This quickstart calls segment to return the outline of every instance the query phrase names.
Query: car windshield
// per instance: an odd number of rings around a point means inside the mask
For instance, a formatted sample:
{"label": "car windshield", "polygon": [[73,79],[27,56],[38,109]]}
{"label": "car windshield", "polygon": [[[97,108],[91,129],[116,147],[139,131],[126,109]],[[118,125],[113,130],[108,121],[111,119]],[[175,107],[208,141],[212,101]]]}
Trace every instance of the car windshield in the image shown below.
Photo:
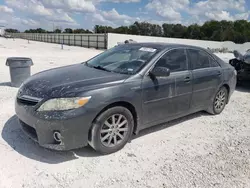
{"label": "car windshield", "polygon": [[87,66],[106,71],[114,72],[124,74],[135,74],[145,66],[155,55],[155,54],[159,52],[159,49],[149,47],[145,47],[137,45],[122,45],[113,48],[95,57],[87,62],[86,63]]}

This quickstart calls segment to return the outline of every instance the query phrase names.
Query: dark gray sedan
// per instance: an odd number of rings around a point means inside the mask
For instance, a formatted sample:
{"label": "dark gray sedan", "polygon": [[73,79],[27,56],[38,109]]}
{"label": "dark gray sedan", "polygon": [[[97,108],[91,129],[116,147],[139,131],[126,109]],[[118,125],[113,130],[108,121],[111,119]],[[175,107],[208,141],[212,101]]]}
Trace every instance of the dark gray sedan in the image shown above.
{"label": "dark gray sedan", "polygon": [[148,43],[134,43],[117,46],[103,53],[86,62],[41,72],[31,77],[21,86],[17,95],[15,109],[22,128],[30,137],[44,147],[59,150],[68,150],[83,147],[89,144],[97,151],[105,154],[115,152],[123,148],[133,134],[137,134],[140,130],[200,111],[206,111],[212,114],[220,114],[228,102],[235,88],[236,82],[236,73],[233,67],[223,61],[213,54],[206,50],[198,47],[174,44]]}

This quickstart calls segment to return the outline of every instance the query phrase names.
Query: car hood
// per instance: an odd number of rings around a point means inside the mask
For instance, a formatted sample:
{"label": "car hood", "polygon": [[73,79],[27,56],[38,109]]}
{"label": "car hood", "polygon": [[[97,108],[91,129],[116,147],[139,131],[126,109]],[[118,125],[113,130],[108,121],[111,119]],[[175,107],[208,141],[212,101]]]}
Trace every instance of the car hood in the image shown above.
{"label": "car hood", "polygon": [[83,64],[72,65],[53,69],[45,71],[39,73],[34,75],[25,81],[23,85],[19,88],[18,96],[24,96],[22,95],[45,99],[48,98],[71,97],[77,96],[79,93],[90,90],[95,88],[99,88],[111,85],[115,85],[124,82],[125,79],[129,77],[129,75],[120,74],[96,69],[88,67]]}

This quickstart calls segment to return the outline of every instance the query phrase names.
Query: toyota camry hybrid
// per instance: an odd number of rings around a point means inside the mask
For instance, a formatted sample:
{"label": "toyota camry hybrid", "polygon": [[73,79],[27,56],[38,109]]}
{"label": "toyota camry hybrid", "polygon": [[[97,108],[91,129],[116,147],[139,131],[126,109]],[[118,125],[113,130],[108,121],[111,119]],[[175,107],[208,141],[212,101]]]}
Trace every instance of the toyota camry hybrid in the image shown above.
{"label": "toyota camry hybrid", "polygon": [[228,103],[236,84],[236,72],[230,64],[226,63],[209,51],[198,47],[175,44],[153,43],[133,43],[120,45],[104,52],[86,62],[45,71],[34,75],[23,83],[17,94],[15,107],[22,129],[30,137],[44,147],[57,150],[69,150],[90,145],[97,151],[104,154],[112,153],[121,149],[131,138],[133,134],[137,134],[140,130],[200,111],[206,111],[212,114],[220,114]]}

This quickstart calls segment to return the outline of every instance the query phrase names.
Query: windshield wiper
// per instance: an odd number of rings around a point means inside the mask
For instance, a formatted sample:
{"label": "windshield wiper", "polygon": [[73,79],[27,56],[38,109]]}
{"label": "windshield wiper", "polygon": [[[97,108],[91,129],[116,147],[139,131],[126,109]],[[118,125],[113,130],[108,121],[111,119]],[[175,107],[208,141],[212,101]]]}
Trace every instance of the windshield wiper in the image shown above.
{"label": "windshield wiper", "polygon": [[101,66],[94,66],[92,67],[99,70],[103,70],[106,71],[111,72],[111,71]]}

